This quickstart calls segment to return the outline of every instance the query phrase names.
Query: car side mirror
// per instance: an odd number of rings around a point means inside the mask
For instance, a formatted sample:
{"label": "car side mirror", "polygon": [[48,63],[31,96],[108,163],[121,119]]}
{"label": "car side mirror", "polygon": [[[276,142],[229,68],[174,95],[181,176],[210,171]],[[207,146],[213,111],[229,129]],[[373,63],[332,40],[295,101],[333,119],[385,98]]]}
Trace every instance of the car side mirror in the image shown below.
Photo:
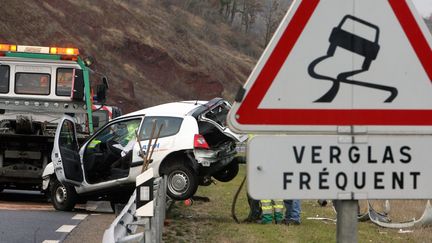
{"label": "car side mirror", "polygon": [[102,79],[103,86],[104,84],[106,88],[106,89],[110,89],[109,88],[108,80],[106,76],[105,75]]}
{"label": "car side mirror", "polygon": [[94,62],[94,58],[91,56],[87,56],[89,57],[85,57],[83,60],[83,61],[85,65],[85,66],[90,67]]}
{"label": "car side mirror", "polygon": [[83,70],[79,69],[75,69],[75,75],[73,78],[72,84],[73,84],[72,96],[72,100],[81,101],[84,99],[84,79]]}
{"label": "car side mirror", "polygon": [[99,126],[100,120],[99,122],[99,117],[97,116],[92,116],[93,126],[94,128],[98,128]]}
{"label": "car side mirror", "polygon": [[106,93],[109,87],[108,83],[108,79],[105,77],[103,77],[102,80],[102,84],[97,85],[96,88],[96,100],[101,103],[103,103],[106,99]]}

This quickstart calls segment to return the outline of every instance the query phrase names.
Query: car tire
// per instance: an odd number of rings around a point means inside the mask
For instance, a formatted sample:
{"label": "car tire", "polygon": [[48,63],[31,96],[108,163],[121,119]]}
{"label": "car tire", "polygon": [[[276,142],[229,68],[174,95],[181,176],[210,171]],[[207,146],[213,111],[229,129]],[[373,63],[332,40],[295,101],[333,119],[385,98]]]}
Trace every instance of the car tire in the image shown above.
{"label": "car tire", "polygon": [[112,210],[115,214],[117,217],[123,209],[126,205],[126,204],[116,202],[112,201],[110,201],[110,205]]}
{"label": "car tire", "polygon": [[217,180],[221,182],[228,182],[235,178],[237,175],[239,171],[239,167],[238,163],[234,162],[233,162],[229,164],[221,170],[214,174],[213,173],[213,177]]}
{"label": "car tire", "polygon": [[175,164],[167,167],[164,174],[167,176],[167,195],[171,198],[175,200],[184,200],[190,198],[194,195],[197,190],[198,186],[198,180],[196,175],[191,167],[187,165],[183,164]]}
{"label": "car tire", "polygon": [[77,195],[74,187],[69,185],[64,185],[61,183],[56,179],[55,179],[51,182],[50,189],[51,197],[51,201],[55,209],[61,211],[73,211],[71,210],[75,207],[78,197],[78,195]]}

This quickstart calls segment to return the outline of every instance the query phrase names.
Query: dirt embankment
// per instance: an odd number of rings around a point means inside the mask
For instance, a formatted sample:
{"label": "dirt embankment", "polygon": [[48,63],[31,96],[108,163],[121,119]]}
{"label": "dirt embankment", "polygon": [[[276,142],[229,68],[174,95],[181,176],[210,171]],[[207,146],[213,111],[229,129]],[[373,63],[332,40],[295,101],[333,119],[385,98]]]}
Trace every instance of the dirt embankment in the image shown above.
{"label": "dirt embankment", "polygon": [[77,46],[83,55],[92,55],[96,61],[94,69],[106,75],[110,79],[109,102],[121,106],[126,112],[169,101],[189,99],[208,99],[219,96],[232,100],[238,87],[245,82],[256,61],[257,57],[262,49],[251,40],[233,31],[222,22],[212,23],[174,6],[166,7],[158,1],[149,0],[143,1],[74,0],[60,1],[10,1],[7,8],[0,8],[0,42],[33,45]]}

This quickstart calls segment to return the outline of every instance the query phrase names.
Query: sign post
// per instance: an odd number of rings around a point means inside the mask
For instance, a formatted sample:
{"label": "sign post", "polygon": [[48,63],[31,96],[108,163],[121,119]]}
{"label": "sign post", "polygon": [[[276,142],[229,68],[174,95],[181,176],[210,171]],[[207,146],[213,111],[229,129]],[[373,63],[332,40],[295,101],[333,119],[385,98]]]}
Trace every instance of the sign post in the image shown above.
{"label": "sign post", "polygon": [[432,155],[429,148],[432,141],[432,36],[410,0],[296,0],[292,5],[243,88],[239,91],[234,104],[228,116],[228,126],[235,131],[249,133],[262,133],[268,135],[255,137],[248,143],[248,188],[252,197],[258,199],[338,199],[338,242],[357,242],[357,199],[423,199],[432,197],[432,192],[428,188],[432,177],[427,163]]}
{"label": "sign post", "polygon": [[356,200],[342,200],[337,202],[336,206],[337,210],[337,243],[347,243],[358,242],[358,221],[357,217],[358,201]]}

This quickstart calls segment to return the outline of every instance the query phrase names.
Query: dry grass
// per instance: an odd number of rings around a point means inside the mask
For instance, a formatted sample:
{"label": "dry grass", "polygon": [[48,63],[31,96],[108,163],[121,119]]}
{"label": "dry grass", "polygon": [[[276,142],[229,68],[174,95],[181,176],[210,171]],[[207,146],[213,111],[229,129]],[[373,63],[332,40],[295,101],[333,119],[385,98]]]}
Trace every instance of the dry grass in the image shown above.
{"label": "dry grass", "polygon": [[[231,217],[231,203],[235,192],[244,176],[244,168],[242,168],[239,176],[229,183],[220,183],[199,189],[197,195],[209,197],[211,202],[195,201],[193,205],[188,207],[181,202],[176,203],[168,215],[169,224],[165,229],[164,238],[165,242],[336,242],[336,223],[329,221],[307,219],[311,217],[325,217],[335,219],[336,215],[330,203],[327,207],[321,207],[313,200],[302,201],[302,224],[298,226],[247,224],[236,224]],[[430,242],[432,238],[432,228],[416,228],[408,233],[400,233],[398,229],[387,229],[379,227],[369,221],[365,222],[359,222],[358,233],[359,242]],[[391,201],[392,211],[391,216],[401,220],[419,216],[424,208],[425,201],[406,200],[408,201]],[[248,213],[248,209],[244,188],[238,200],[237,209],[237,214],[240,219],[244,219]],[[373,206],[378,210],[382,202],[372,201]],[[362,208],[366,202],[361,201]]]}
{"label": "dry grass", "polygon": [[[248,53],[259,53],[263,50],[255,44],[254,40],[246,40],[240,35],[242,45],[235,46],[231,45],[238,35],[222,22],[209,21],[177,7],[163,7],[161,1],[121,1],[95,0],[90,2],[85,0],[67,1],[40,1],[10,2],[7,8],[0,9],[0,13],[5,21],[0,22],[0,41],[6,43],[14,43],[30,45],[40,45],[77,46],[84,56],[91,55],[96,59],[94,69],[106,75],[110,80],[111,87],[116,87],[108,91],[109,102],[119,106],[127,112],[148,106],[176,100],[195,99],[209,99],[219,96],[232,100],[238,87],[245,82],[256,61],[256,56],[251,57]],[[140,99],[136,99],[124,90],[129,84]],[[124,65],[129,66],[133,73],[123,69]]]}

